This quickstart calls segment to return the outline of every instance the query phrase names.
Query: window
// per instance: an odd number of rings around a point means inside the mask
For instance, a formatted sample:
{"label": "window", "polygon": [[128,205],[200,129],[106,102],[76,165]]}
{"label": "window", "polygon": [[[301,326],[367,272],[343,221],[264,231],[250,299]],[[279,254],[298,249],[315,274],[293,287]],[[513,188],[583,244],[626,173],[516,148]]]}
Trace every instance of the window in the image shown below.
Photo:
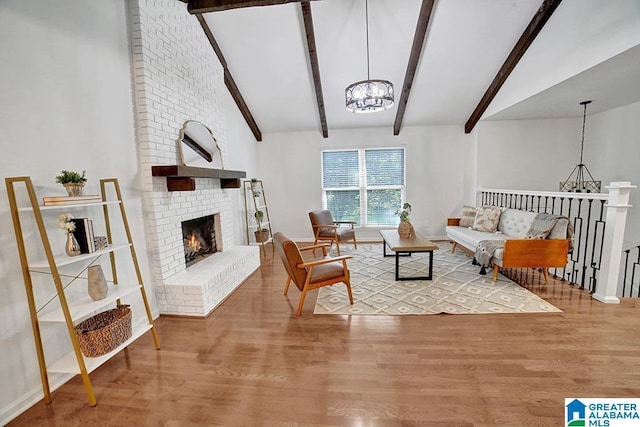
{"label": "window", "polygon": [[322,151],[323,208],[330,210],[335,221],[354,221],[361,226],[383,226],[398,225],[399,219],[394,213],[403,203],[405,192],[405,149],[401,148],[384,148]]}

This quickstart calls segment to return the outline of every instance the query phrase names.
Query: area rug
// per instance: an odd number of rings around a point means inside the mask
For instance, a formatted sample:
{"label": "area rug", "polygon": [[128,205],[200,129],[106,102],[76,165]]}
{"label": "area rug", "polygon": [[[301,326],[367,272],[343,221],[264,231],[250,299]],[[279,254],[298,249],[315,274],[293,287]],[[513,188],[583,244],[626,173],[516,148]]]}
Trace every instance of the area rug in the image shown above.
{"label": "area rug", "polygon": [[[447,313],[452,314],[478,314],[562,312],[560,310],[514,282],[501,275],[496,282],[492,282],[492,270],[486,275],[480,275],[478,266],[471,265],[471,257],[458,250],[451,254],[451,244],[447,242],[437,242],[439,249],[434,252],[433,280],[395,281],[395,257],[382,257],[382,244],[361,244],[354,250],[349,244],[341,248],[341,253],[354,256],[347,262],[350,270],[354,304],[350,306],[345,284],[338,284],[320,289],[313,314],[375,315],[414,315]],[[400,276],[426,276],[428,272],[428,253],[416,253],[411,256],[400,258]],[[335,256],[335,246],[331,254]]]}

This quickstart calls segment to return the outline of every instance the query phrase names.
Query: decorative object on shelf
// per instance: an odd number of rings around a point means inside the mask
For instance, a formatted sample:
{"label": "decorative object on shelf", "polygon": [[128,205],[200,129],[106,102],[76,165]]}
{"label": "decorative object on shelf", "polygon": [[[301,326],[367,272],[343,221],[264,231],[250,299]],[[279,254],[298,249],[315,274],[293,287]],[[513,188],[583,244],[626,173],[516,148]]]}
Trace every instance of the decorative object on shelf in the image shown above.
{"label": "decorative object on shelf", "polygon": [[106,236],[95,236],[94,238],[94,242],[95,250],[99,250],[104,249],[108,246],[108,241]]}
{"label": "decorative object on shelf", "polygon": [[83,189],[87,179],[85,175],[87,171],[83,171],[82,174],[74,171],[61,170],[59,175],[55,179],[56,183],[62,184],[65,188],[67,192],[70,197],[75,197],[82,196]]}
{"label": "decorative object on shelf", "polygon": [[367,80],[357,82],[350,85],[345,89],[346,105],[347,110],[356,113],[365,113],[382,111],[387,109],[394,105],[394,92],[393,85],[390,81],[384,80],[370,80],[369,50],[369,36],[368,13],[368,0],[365,0],[366,31],[367,75]]}
{"label": "decorative object on shelf", "polygon": [[252,178],[251,181],[250,186],[251,184],[251,190],[254,198],[255,197],[256,198],[261,196],[260,185],[257,179],[256,178]]}
{"label": "decorative object on shelf", "polygon": [[[583,162],[583,155],[587,105],[591,103],[591,100],[579,102],[584,107],[583,114],[582,135],[580,149],[580,157],[579,162],[565,181],[560,183],[559,190],[563,192],[574,192],[579,193],[583,192],[590,193],[600,193],[601,189],[601,181],[595,181],[592,176],[587,167]],[[585,171],[588,176],[591,180],[585,180]]]}
{"label": "decorative object on shelf", "polygon": [[85,320],[74,327],[80,348],[83,354],[87,357],[99,357],[112,351],[131,337],[132,333],[131,310],[128,305],[121,305],[116,308],[99,313]]}
{"label": "decorative object on shelf", "polygon": [[403,238],[408,238],[415,237],[415,231],[409,219],[409,216],[411,212],[411,205],[408,203],[404,203],[402,207],[397,209],[396,213],[394,213],[400,217],[400,223],[398,227],[398,234]]}
{"label": "decorative object on shelf", "polygon": [[72,257],[77,256],[81,254],[81,251],[80,246],[73,233],[69,232],[68,234],[67,232],[67,240],[65,246],[65,252],[68,256]]}
{"label": "decorative object on shelf", "polygon": [[93,229],[92,221],[88,218],[73,218],[69,220],[75,224],[74,235],[80,246],[81,252],[82,254],[95,252],[94,234]]}
{"label": "decorative object on shelf", "polygon": [[257,220],[258,218],[261,222],[264,217],[264,212],[261,210],[259,210],[255,212],[255,216]]}
{"label": "decorative object on shelf", "polygon": [[84,195],[82,196],[49,196],[43,197],[43,205],[46,206],[74,205],[80,204],[97,203],[102,202],[101,196],[97,195]]}
{"label": "decorative object on shelf", "polygon": [[93,265],[88,268],[88,294],[94,301],[98,301],[103,299],[107,297],[108,291],[108,287],[107,282],[102,269],[102,265]]}
{"label": "decorative object on shelf", "polygon": [[263,242],[267,242],[269,238],[270,234],[269,230],[267,228],[263,228],[254,232],[256,241],[257,242],[261,243]]}
{"label": "decorative object on shelf", "polygon": [[75,223],[71,221],[73,219],[73,215],[68,213],[63,213],[58,216],[58,218],[56,222],[59,228],[64,229],[67,233],[67,239],[65,245],[65,253],[69,256],[73,257],[74,256],[80,255],[81,251],[80,246],[77,240],[75,239],[74,232],[76,228]]}

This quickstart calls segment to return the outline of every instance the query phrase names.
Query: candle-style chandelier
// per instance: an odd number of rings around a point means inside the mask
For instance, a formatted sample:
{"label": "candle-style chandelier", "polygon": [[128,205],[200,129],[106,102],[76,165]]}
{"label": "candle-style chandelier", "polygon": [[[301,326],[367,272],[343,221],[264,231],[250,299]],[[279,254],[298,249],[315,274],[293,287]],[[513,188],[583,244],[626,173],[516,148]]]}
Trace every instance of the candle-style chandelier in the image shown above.
{"label": "candle-style chandelier", "polygon": [[346,105],[347,110],[356,113],[367,113],[381,111],[388,109],[394,104],[394,95],[393,84],[386,80],[370,80],[369,53],[368,7],[368,0],[365,0],[366,28],[367,69],[367,80],[359,81],[350,85],[345,89]]}
{"label": "candle-style chandelier", "polygon": [[[584,107],[583,114],[582,136],[580,150],[580,158],[579,162],[575,167],[565,182],[560,182],[559,190],[563,192],[575,192],[579,193],[583,192],[590,193],[600,193],[601,187],[601,181],[595,181],[587,167],[583,162],[583,156],[586,116],[587,105],[591,103],[591,100],[579,102]],[[585,179],[586,176],[591,179]]]}

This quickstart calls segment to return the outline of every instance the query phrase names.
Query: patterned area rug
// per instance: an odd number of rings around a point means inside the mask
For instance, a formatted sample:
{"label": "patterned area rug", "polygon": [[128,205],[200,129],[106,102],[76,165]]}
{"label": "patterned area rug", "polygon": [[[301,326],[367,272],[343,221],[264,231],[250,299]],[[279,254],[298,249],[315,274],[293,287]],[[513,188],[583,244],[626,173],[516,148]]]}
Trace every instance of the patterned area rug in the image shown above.
{"label": "patterned area rug", "polygon": [[[354,256],[348,263],[350,271],[354,304],[350,305],[344,284],[338,284],[320,289],[313,314],[394,315],[436,314],[442,313],[459,314],[532,313],[562,311],[502,275],[493,283],[491,270],[484,276],[479,274],[479,267],[471,264],[471,258],[458,249],[451,255],[451,244],[447,242],[437,242],[439,248],[434,254],[433,281],[415,280],[395,281],[395,257],[382,257],[382,244],[361,244],[356,251],[348,244],[340,252]],[[409,257],[400,257],[400,276],[426,276],[428,272],[428,253],[417,253]],[[335,256],[335,245],[330,253]]]}

